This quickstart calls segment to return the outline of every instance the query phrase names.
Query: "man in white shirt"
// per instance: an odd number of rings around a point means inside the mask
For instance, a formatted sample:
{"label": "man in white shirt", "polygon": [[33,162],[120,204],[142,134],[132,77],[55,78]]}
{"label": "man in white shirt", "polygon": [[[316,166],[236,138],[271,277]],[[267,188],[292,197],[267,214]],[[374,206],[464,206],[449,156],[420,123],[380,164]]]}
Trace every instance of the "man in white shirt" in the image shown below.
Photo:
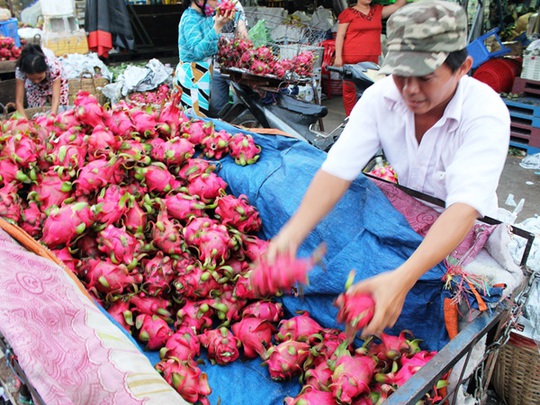
{"label": "man in white shirt", "polygon": [[355,284],[348,293],[370,293],[377,302],[373,319],[363,330],[363,335],[377,334],[394,325],[401,312],[408,292],[422,275],[447,257],[460,243],[471,229],[479,216],[496,214],[497,208],[496,190],[508,150],[510,120],[508,110],[498,95],[491,88],[466,75],[472,66],[472,58],[467,55],[467,18],[464,10],[455,3],[437,0],[408,4],[391,16],[387,24],[388,50],[380,72],[392,75],[371,86],[354,108],[346,128],[311,183],[297,211],[271,242],[268,252],[270,260],[280,251],[293,254],[319,222],[331,211],[372,156],[381,148],[397,174],[400,184],[444,200],[446,207],[414,253],[397,268]]}

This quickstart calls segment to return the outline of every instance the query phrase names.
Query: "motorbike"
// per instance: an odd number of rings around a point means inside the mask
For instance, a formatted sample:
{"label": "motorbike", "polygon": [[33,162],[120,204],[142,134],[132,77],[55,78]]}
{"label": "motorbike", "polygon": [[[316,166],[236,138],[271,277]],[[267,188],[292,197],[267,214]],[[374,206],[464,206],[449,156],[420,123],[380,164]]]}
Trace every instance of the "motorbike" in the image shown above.
{"label": "motorbike", "polygon": [[[250,128],[272,128],[280,130],[293,137],[305,141],[322,150],[327,151],[339,137],[348,120],[347,118],[336,128],[330,132],[324,132],[321,119],[329,113],[325,106],[299,99],[292,94],[289,85],[283,87],[281,81],[277,83],[250,80],[241,74],[237,75],[233,72],[229,72],[234,96],[234,102],[228,104],[220,114],[221,119],[232,124]],[[330,72],[337,72],[341,78],[351,81],[355,84],[357,92],[357,100],[361,97],[364,91],[374,83],[373,72],[377,72],[380,66],[371,62],[362,62],[357,64],[344,65],[340,67],[327,66],[326,70]],[[315,79],[311,78],[309,83],[316,94]]]}

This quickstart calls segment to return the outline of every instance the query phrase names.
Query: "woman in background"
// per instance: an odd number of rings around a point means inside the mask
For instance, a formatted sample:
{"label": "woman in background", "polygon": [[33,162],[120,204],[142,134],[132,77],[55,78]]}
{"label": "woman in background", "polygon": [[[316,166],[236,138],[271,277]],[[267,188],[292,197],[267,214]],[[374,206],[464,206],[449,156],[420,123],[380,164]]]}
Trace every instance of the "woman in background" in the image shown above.
{"label": "woman in background", "polygon": [[[407,0],[396,0],[394,4],[383,6],[380,4],[371,4],[373,0],[358,0],[356,4],[344,10],[338,17],[338,26],[337,35],[335,43],[336,49],[334,66],[340,67],[344,64],[355,64],[361,62],[371,61],[378,64],[381,53],[381,44],[382,20],[390,16],[394,12],[406,4]],[[356,103],[356,88],[353,82],[344,80],[343,83],[343,100],[346,116],[349,116],[352,109]]]}
{"label": "woman in background", "polygon": [[178,44],[179,48],[179,63],[176,68],[174,82],[175,87],[182,92],[181,101],[183,106],[187,108],[193,108],[195,114],[205,116],[209,115],[211,81],[213,72],[212,59],[218,50],[218,43],[223,27],[234,19],[234,10],[230,10],[223,13],[219,9],[214,16],[219,0],[183,0],[186,8],[182,15],[179,26]]}
{"label": "woman in background", "polygon": [[28,108],[42,107],[50,103],[52,114],[57,114],[60,106],[67,106],[69,91],[67,78],[65,76],[63,67],[52,51],[39,45],[27,44],[23,49],[19,58],[15,72],[16,82],[16,110],[26,118],[24,101],[26,96]]}

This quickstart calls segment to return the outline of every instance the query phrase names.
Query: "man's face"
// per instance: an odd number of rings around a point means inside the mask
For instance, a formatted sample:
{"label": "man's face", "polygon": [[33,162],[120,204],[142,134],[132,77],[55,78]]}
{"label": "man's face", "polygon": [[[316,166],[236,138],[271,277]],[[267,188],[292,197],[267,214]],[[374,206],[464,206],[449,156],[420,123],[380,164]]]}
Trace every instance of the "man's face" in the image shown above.
{"label": "man's face", "polygon": [[407,106],[412,112],[418,115],[435,112],[444,111],[444,109],[453,96],[457,87],[459,81],[468,70],[468,61],[454,73],[445,63],[432,73],[424,76],[412,77],[393,75],[393,79]]}

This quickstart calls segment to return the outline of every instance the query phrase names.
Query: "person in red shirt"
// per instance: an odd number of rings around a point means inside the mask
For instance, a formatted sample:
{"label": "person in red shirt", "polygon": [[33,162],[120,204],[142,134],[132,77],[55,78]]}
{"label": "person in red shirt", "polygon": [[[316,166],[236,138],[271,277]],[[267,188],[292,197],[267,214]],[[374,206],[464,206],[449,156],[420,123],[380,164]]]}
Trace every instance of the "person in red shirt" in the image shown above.
{"label": "person in red shirt", "polygon": [[[395,3],[385,6],[378,4],[371,4],[373,0],[358,0],[357,4],[346,9],[339,15],[337,35],[335,44],[336,48],[334,66],[340,67],[344,64],[354,64],[366,61],[370,61],[378,64],[382,49],[381,44],[382,20],[390,16],[394,12],[406,4],[407,0],[396,0]],[[343,80],[343,102],[347,117],[356,103],[356,89],[354,83],[349,81]]]}

